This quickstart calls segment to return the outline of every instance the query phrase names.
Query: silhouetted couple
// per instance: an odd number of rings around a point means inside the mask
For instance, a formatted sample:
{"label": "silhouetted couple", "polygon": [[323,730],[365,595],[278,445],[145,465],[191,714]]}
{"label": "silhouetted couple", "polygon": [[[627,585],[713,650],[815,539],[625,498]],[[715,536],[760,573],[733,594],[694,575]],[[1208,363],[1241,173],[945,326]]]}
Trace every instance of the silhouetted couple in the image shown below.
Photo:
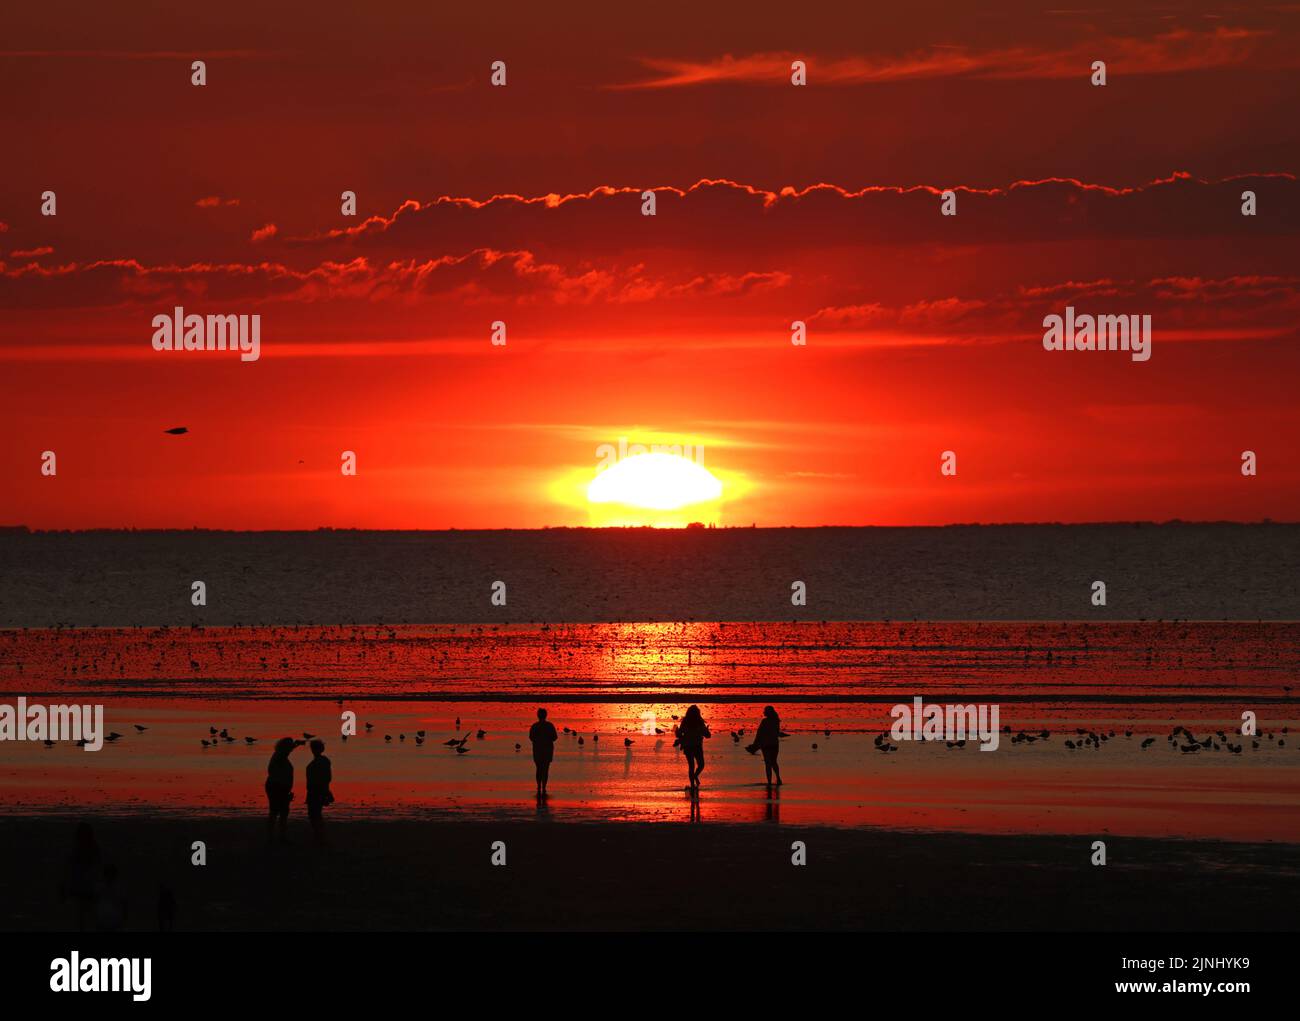
{"label": "silhouetted couple", "polygon": [[763,718],[759,725],[753,742],[745,748],[751,754],[762,752],[768,787],[772,785],[774,773],[777,785],[782,785],[778,761],[781,730],[779,717],[773,706],[765,706]]}
{"label": "silhouetted couple", "polygon": [[548,713],[546,709],[540,707],[537,711],[538,720],[530,727],[529,738],[532,746],[537,788],[537,794],[539,798],[545,795],[549,776],[549,769],[554,757],[554,746],[558,739],[558,735],[554,725],[547,720]]}
{"label": "silhouetted couple", "polygon": [[[282,843],[287,843],[287,822],[290,804],[294,798],[294,768],[289,756],[295,748],[305,742],[285,737],[277,741],[268,764],[265,786],[269,809],[268,822],[268,844],[274,840],[278,822],[279,838]],[[330,788],[332,773],[331,761],[324,755],[325,743],[319,739],[313,739],[309,745],[314,757],[306,768],[307,802],[308,813],[316,843],[324,846],[323,808],[334,801]]]}
{"label": "silhouetted couple", "polygon": [[688,768],[689,786],[692,793],[698,792],[700,785],[699,778],[704,768],[704,760],[703,743],[706,738],[711,738],[711,732],[697,705],[691,705],[687,710],[677,728],[677,737],[674,743],[680,746],[687,760]]}

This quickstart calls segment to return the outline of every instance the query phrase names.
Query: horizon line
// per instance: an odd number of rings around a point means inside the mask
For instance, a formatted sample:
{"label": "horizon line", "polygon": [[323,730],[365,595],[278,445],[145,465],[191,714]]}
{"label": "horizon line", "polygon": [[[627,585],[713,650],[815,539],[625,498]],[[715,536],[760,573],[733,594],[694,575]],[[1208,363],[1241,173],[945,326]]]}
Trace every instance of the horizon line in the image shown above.
{"label": "horizon line", "polygon": [[939,524],[831,524],[809,525],[706,525],[702,523],[682,526],[630,525],[615,526],[564,525],[481,527],[376,527],[320,525],[313,527],[261,528],[226,528],[199,526],[179,527],[97,526],[57,528],[35,527],[24,524],[0,525],[0,536],[24,534],[29,535],[97,533],[109,532],[179,534],[196,532],[230,534],[312,534],[326,532],[405,533],[582,531],[587,532],[638,531],[667,532],[853,529],[893,529],[994,528],[1035,528],[1228,526],[1241,527],[1279,526],[1296,527],[1300,521],[1265,518],[1248,521],[1225,519],[1188,520],[1176,518],[1159,521],[1148,519],[1120,519],[1089,521],[1050,521],[954,522]]}

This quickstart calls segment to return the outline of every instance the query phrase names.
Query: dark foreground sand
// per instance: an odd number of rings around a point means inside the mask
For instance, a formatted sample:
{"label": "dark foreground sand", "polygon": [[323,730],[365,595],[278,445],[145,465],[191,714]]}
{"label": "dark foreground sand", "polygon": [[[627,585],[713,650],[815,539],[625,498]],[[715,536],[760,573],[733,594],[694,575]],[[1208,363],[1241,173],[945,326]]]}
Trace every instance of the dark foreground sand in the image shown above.
{"label": "dark foreground sand", "polygon": [[[128,929],[154,929],[158,883],[171,883],[179,905],[178,930],[622,929],[1121,930],[1283,930],[1293,927],[1300,902],[1295,846],[1108,838],[1109,866],[1089,865],[1090,838],[1046,836],[1017,837],[740,825],[591,824],[383,821],[338,823],[331,850],[313,850],[305,820],[293,818],[291,846],[266,850],[261,819],[95,820],[100,847],[121,868],[130,905]],[[56,895],[75,819],[0,818],[0,862],[7,890],[0,900],[0,929],[55,930],[76,926],[72,906]],[[506,841],[508,865],[494,868],[489,862],[493,841]],[[188,864],[194,839],[208,844],[207,867]],[[790,848],[795,839],[807,843],[808,865],[793,867]]]}

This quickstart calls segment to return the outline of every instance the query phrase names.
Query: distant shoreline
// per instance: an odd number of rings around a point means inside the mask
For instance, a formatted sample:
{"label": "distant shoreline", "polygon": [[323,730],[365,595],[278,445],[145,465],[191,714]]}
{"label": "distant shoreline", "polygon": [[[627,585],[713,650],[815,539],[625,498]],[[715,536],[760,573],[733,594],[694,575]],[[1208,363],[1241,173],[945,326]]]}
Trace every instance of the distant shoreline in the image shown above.
{"label": "distant shoreline", "polygon": [[311,528],[234,529],[199,526],[168,528],[140,528],[125,526],[98,526],[82,528],[41,528],[24,524],[0,525],[0,535],[133,534],[193,534],[314,535],[324,533],[416,535],[572,532],[727,532],[746,531],[896,530],[901,531],[959,529],[1092,528],[1148,527],[1153,528],[1204,527],[1244,528],[1300,526],[1300,521],[1280,521],[1269,519],[1254,521],[1211,520],[1201,521],[1171,519],[1166,521],[1134,520],[1073,522],[961,522],[921,525],[882,524],[858,525],[834,524],[810,525],[731,525],[704,528],[643,526],[579,526],[561,525],[485,528],[450,527],[438,529],[408,528],[375,529],[352,526],[321,525]]}
{"label": "distant shoreline", "polygon": [[[1162,524],[1025,525],[837,528],[603,529],[251,532],[195,530],[150,531],[0,532],[0,627],[353,624],[370,620],[389,624],[682,621],[785,621],[1300,620],[1300,524]],[[205,602],[191,600],[194,583],[203,582]],[[1105,603],[1094,600],[1096,582],[1105,584]]]}

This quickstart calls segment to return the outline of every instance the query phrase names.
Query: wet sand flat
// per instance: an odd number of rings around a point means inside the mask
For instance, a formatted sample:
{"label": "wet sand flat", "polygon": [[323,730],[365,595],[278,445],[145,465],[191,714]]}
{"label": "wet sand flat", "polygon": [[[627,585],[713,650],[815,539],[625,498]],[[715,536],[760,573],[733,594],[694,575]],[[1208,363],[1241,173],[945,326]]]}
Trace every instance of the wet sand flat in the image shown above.
{"label": "wet sand flat", "polygon": [[[893,827],[992,833],[1085,834],[1300,842],[1300,743],[1277,731],[1245,744],[1241,755],[1210,747],[1189,755],[1167,739],[1170,723],[1153,715],[1132,723],[1130,705],[1105,708],[1115,739],[1079,748],[1070,717],[1084,707],[1092,728],[1102,727],[1095,706],[1005,706],[1005,719],[1019,727],[1052,727],[1052,737],[1029,743],[1004,734],[995,753],[931,742],[902,742],[895,753],[881,753],[874,737],[888,721],[886,704],[783,703],[781,766],[787,783],[769,796],[761,763],[729,732],[754,726],[761,704],[701,702],[716,736],[705,743],[706,769],[698,801],[685,797],[686,765],[670,734],[648,736],[639,731],[645,704],[592,702],[552,704],[552,718],[561,733],[552,770],[548,817],[552,822],[688,822]],[[346,743],[329,731],[339,724],[339,705],[326,700],[139,698],[105,700],[107,725],[126,736],[94,753],[64,743],[0,742],[0,821],[6,815],[85,813],[89,816],[245,816],[264,812],[263,782],[272,744],[281,735],[323,734],[334,769],[335,817],[354,819],[421,818],[440,813],[476,821],[533,819],[533,771],[527,733],[534,706],[512,702],[350,701],[363,729]],[[1232,722],[1203,707],[1178,716],[1202,735]],[[308,753],[304,747],[292,755],[300,799]],[[682,704],[654,704],[667,730]],[[212,727],[228,730],[234,740],[209,740]],[[467,753],[459,754],[444,742],[465,737]]]}
{"label": "wet sand flat", "polygon": [[[106,727],[123,737],[92,754],[65,743],[0,742],[0,813],[50,813],[226,815],[260,811],[267,756],[279,735],[321,734],[335,763],[336,816],[410,819],[435,810],[477,820],[530,818],[532,779],[527,730],[540,704],[560,730],[549,818],[556,822],[679,822],[696,814],[707,822],[906,827],[989,833],[1111,834],[1300,843],[1300,724],[1294,688],[1300,661],[1300,625],[1283,623],[734,623],[9,630],[0,634],[0,699],[103,704]],[[890,707],[914,698],[1000,705],[998,748],[907,741],[884,753],[877,739],[891,726]],[[684,797],[686,768],[670,729],[693,702],[712,724],[704,795],[695,807]],[[786,733],[780,760],[788,783],[777,800],[765,797],[762,763],[744,748],[767,702],[778,706]],[[1238,736],[1243,711],[1258,716],[1258,736]],[[357,734],[341,741],[343,713],[356,713]],[[1179,726],[1206,744],[1191,749]],[[295,755],[300,784],[307,752]],[[447,745],[464,738],[464,755]]]}
{"label": "wet sand flat", "polygon": [[[310,846],[307,824],[298,811],[291,822],[292,846],[266,850],[260,819],[95,820],[96,834],[106,860],[118,864],[128,905],[127,929],[155,929],[158,884],[171,885],[178,905],[178,930],[693,929],[1033,930],[1060,931],[1282,930],[1292,926],[1300,901],[1300,880],[1291,847],[1111,838],[1108,866],[1089,865],[1090,837],[1010,837],[808,827],[445,821],[437,819],[340,823],[331,830],[334,846],[322,853]],[[10,886],[0,906],[0,926],[7,930],[55,930],[76,927],[73,907],[56,896],[65,856],[71,848],[74,818],[5,818],[0,867],[27,880]],[[207,845],[208,865],[190,865],[191,843],[199,839]],[[494,841],[506,842],[506,866],[489,864]],[[805,843],[808,865],[791,865],[793,841]]]}

